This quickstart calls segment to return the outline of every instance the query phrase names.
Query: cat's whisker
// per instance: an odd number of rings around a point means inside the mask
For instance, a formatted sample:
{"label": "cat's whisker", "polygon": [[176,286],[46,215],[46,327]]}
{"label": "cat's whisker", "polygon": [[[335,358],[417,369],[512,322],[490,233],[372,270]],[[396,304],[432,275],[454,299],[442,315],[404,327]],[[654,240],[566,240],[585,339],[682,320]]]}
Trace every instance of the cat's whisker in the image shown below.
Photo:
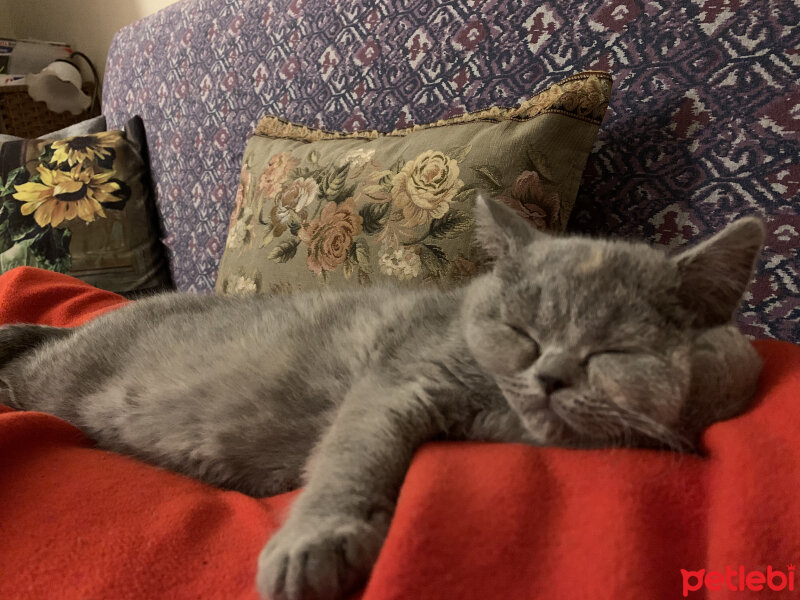
{"label": "cat's whisker", "polygon": [[627,411],[620,410],[620,413],[632,429],[649,437],[670,449],[679,452],[685,452],[692,449],[692,445],[688,439],[643,414]]}

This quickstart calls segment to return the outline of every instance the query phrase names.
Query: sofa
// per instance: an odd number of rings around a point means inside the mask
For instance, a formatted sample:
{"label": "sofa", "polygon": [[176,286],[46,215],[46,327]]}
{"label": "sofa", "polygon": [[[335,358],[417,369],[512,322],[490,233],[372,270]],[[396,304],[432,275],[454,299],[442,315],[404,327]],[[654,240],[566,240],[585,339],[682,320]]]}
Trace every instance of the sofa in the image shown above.
{"label": "sofa", "polygon": [[[704,436],[700,455],[621,449],[580,452],[509,445],[435,443],[419,450],[405,481],[389,536],[361,598],[468,599],[726,597],[729,592],[800,589],[791,564],[800,551],[800,521],[794,490],[800,484],[797,398],[800,393],[800,95],[800,8],[793,2],[685,0],[663,4],[633,0],[545,2],[329,2],[319,0],[183,0],[116,33],[109,52],[102,97],[108,127],[120,127],[134,114],[142,117],[173,280],[180,291],[212,292],[225,243],[245,145],[261,116],[268,114],[329,130],[396,129],[498,105],[507,106],[582,69],[610,71],[615,81],[610,105],[585,171],[568,231],[640,240],[674,250],[701,239],[740,215],[761,214],[766,226],[766,244],[737,320],[765,361],[754,406],[741,417],[712,426]],[[255,598],[255,558],[297,493],[260,499],[224,491],[97,449],[79,431],[51,416],[1,409],[0,424],[0,598]],[[66,276],[22,267],[0,276],[0,323],[23,321],[73,327],[127,300]]]}

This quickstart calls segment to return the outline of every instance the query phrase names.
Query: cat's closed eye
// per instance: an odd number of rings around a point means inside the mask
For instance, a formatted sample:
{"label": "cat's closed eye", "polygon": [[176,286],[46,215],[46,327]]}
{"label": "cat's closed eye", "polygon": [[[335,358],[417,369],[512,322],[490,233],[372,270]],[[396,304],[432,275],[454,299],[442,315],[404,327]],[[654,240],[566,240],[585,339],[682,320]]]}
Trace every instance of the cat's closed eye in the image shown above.
{"label": "cat's closed eye", "polygon": [[536,350],[536,354],[539,354],[539,344],[533,336],[530,331],[518,325],[514,325],[513,323],[505,323],[506,327],[512,331],[523,340],[530,343]]}
{"label": "cat's closed eye", "polygon": [[615,347],[592,351],[585,354],[581,362],[581,366],[587,366],[591,360],[602,356],[615,355],[627,355],[642,354],[647,353],[637,348]]}
{"label": "cat's closed eye", "polygon": [[506,327],[521,337],[526,338],[531,341],[535,343],[536,342],[530,333],[524,328],[514,324],[510,323],[505,323]]}
{"label": "cat's closed eye", "polygon": [[522,327],[511,323],[505,323],[505,327],[512,334],[506,338],[512,342],[511,346],[513,350],[507,357],[508,366],[516,370],[525,369],[538,359],[540,352],[540,348],[538,343],[529,331]]}

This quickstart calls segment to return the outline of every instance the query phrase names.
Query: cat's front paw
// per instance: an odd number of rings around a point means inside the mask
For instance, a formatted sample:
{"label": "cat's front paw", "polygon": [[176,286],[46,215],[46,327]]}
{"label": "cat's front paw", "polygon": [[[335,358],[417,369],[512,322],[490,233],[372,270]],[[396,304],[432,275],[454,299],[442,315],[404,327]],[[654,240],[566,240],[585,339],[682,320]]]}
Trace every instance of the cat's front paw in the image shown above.
{"label": "cat's front paw", "polygon": [[365,580],[376,559],[385,536],[385,528],[357,518],[342,515],[322,518],[290,519],[270,540],[262,551],[258,561],[257,584],[262,596],[271,600],[335,600],[341,598]]}

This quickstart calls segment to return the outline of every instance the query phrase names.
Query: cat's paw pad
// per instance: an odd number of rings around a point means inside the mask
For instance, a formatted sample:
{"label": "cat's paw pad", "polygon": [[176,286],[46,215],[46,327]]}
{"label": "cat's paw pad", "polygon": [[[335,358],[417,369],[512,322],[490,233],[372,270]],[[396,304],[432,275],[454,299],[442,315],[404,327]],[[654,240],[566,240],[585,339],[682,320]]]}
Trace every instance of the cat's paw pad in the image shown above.
{"label": "cat's paw pad", "polygon": [[365,521],[351,517],[341,516],[322,519],[307,519],[300,522],[287,522],[270,540],[259,557],[257,577],[258,588],[263,597],[273,600],[333,600],[341,598],[366,578],[376,559],[384,538],[384,532],[379,528]]}

